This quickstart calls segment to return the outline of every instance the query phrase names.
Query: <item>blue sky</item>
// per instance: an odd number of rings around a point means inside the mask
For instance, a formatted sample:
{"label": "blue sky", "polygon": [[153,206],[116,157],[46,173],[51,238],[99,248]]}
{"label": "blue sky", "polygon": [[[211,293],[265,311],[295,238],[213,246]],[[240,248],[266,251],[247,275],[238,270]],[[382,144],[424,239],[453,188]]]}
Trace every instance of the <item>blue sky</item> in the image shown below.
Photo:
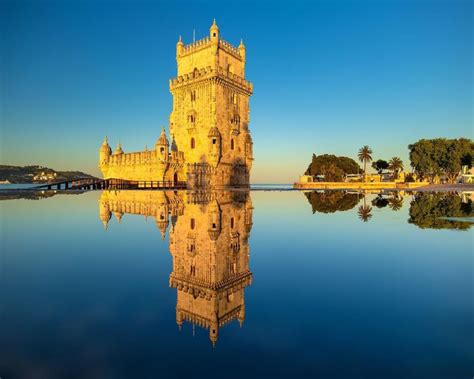
{"label": "blue sky", "polygon": [[255,160],[252,182],[292,182],[304,171],[313,153],[332,153],[356,158],[357,149],[366,143],[374,150],[374,158],[388,159],[398,154],[408,166],[407,145],[420,138],[473,136],[473,3],[469,1],[381,1],[243,2],[64,1],[56,2],[34,1],[0,2],[0,114],[1,164],[41,164],[58,169],[76,169],[97,174],[98,147],[107,134],[113,148],[120,139],[125,151],[137,151],[154,144],[162,125],[167,125],[172,103],[167,81],[176,75],[175,47],[179,34],[189,44],[194,28],[198,39],[207,35],[213,18],[217,20],[223,38],[236,45],[243,38],[247,48],[246,76],[255,86],[251,101],[251,127],[254,143]]}

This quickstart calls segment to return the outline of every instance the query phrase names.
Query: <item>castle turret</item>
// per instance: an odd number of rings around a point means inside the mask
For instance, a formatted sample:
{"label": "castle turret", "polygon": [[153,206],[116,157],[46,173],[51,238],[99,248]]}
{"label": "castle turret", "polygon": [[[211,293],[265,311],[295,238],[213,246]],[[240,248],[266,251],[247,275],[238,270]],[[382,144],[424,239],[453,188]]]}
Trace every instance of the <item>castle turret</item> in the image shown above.
{"label": "castle turret", "polygon": [[209,204],[208,219],[208,230],[209,236],[212,241],[216,241],[221,233],[221,211],[218,203],[215,199]]}
{"label": "castle turret", "polygon": [[220,160],[221,156],[221,142],[222,140],[221,135],[217,127],[212,127],[214,128],[211,128],[208,134],[209,144],[209,163],[215,167],[216,167]]}
{"label": "castle turret", "polygon": [[169,157],[169,142],[167,138],[165,129],[163,126],[160,136],[157,141],[155,145],[155,148],[158,155],[162,161],[168,161]]}
{"label": "castle turret", "polygon": [[242,298],[239,312],[238,313],[238,318],[237,316],[240,326],[241,327],[242,327],[245,320],[246,313],[245,306],[244,295],[242,295]]}
{"label": "castle turret", "polygon": [[159,211],[155,218],[156,224],[160,230],[162,239],[163,241],[166,235],[166,231],[169,224],[169,210],[168,205],[167,203],[163,203],[159,209]]}
{"label": "castle turret", "polygon": [[120,142],[119,142],[114,153],[115,154],[123,154],[123,152]]}
{"label": "castle turret", "polygon": [[253,160],[253,143],[252,138],[249,132],[247,132],[245,139],[245,162],[249,172],[251,168]]}
{"label": "castle turret", "polygon": [[107,164],[112,153],[111,147],[109,146],[107,137],[105,137],[103,142],[99,150],[99,166]]}
{"label": "castle turret", "polygon": [[242,61],[242,70],[243,76],[245,75],[245,71],[246,53],[246,48],[243,42],[243,40],[242,38],[240,44],[238,47],[239,53],[241,57]]}
{"label": "castle turret", "polygon": [[115,210],[114,215],[118,223],[120,223],[122,218],[123,214],[124,213],[116,211]]}
{"label": "castle turret", "polygon": [[108,224],[110,220],[111,216],[111,212],[110,210],[109,203],[105,201],[100,201],[99,213],[99,217],[102,222],[104,226],[104,229],[107,230],[108,228]]}
{"label": "castle turret", "polygon": [[178,153],[178,148],[173,134],[172,138],[171,149],[171,154],[174,161],[177,157]]}
{"label": "castle turret", "polygon": [[214,18],[213,23],[210,28],[210,34],[211,42],[217,44],[219,39],[219,29],[216,23],[216,21]]}
{"label": "castle turret", "polygon": [[183,322],[183,317],[181,312],[180,311],[179,307],[177,305],[176,310],[176,322],[178,326],[179,330],[180,331],[181,331]]}
{"label": "castle turret", "polygon": [[212,343],[213,347],[215,347],[218,337],[218,321],[217,312],[215,312],[210,323],[209,330],[209,337]]}
{"label": "castle turret", "polygon": [[176,46],[176,53],[177,59],[182,54],[184,47],[184,46],[181,35],[180,37],[179,35],[179,39]]}

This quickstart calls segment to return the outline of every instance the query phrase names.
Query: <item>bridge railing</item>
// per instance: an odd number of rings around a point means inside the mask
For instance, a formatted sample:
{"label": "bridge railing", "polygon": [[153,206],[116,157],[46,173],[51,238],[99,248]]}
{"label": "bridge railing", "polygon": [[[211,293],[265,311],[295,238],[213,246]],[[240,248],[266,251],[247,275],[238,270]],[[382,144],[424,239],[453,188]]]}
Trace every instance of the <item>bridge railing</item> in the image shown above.
{"label": "bridge railing", "polygon": [[119,179],[109,179],[81,178],[67,181],[43,184],[32,188],[33,189],[62,190],[60,189],[69,190],[84,190],[107,189],[186,189],[186,182],[182,181],[135,181]]}

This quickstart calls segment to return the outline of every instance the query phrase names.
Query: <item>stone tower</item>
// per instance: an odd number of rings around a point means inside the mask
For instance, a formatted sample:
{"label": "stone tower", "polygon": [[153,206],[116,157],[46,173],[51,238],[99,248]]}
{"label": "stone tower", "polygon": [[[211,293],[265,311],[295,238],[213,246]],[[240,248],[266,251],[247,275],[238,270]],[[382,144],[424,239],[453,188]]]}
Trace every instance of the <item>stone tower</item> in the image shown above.
{"label": "stone tower", "polygon": [[219,28],[214,21],[210,29],[210,36],[185,46],[180,37],[176,48],[177,70],[177,78],[170,80],[170,90],[173,96],[173,108],[170,118],[170,133],[174,139],[178,150],[184,153],[185,165],[184,169],[189,187],[207,187],[248,186],[253,157],[252,141],[249,129],[249,99],[253,90],[252,84],[245,80],[246,49],[242,41],[237,48],[220,38]]}

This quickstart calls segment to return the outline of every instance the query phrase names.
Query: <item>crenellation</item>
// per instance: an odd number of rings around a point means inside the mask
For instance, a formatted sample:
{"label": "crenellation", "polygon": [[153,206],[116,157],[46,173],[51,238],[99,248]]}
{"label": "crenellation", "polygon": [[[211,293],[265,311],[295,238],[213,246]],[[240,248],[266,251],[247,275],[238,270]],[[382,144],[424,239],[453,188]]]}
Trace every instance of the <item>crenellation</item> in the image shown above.
{"label": "crenellation", "polygon": [[233,45],[228,42],[224,40],[220,39],[219,42],[219,47],[223,49],[227,52],[231,54],[235,57],[239,59],[242,59],[242,57],[238,48],[233,46]]}

